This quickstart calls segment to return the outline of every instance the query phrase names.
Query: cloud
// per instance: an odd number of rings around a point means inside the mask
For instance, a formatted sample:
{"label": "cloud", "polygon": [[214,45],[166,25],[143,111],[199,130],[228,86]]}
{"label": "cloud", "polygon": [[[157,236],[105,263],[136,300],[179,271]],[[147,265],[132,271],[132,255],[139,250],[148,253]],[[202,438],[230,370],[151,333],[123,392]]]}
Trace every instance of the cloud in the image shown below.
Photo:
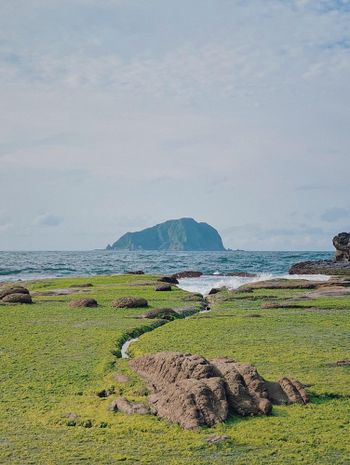
{"label": "cloud", "polygon": [[347,219],[349,224],[350,224],[350,208],[343,208],[335,207],[327,210],[321,215],[321,220],[329,223],[336,222],[339,220]]}
{"label": "cloud", "polygon": [[63,218],[59,216],[55,215],[51,213],[46,213],[39,215],[34,221],[34,225],[37,226],[52,227],[56,227],[62,224],[63,222]]}

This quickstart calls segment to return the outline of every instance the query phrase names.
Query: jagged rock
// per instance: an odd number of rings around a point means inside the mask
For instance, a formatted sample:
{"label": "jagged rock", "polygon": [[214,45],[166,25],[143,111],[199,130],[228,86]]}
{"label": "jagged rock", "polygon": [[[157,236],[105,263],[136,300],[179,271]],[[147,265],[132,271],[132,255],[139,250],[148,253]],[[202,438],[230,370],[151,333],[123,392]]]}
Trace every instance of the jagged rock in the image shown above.
{"label": "jagged rock", "polygon": [[77,308],[84,307],[93,308],[98,306],[98,304],[96,300],[92,298],[81,298],[83,299],[72,300],[69,304],[70,307],[73,308]]}
{"label": "jagged rock", "polygon": [[8,294],[1,299],[2,302],[11,303],[30,304],[32,303],[32,299],[30,295],[28,294],[18,293],[14,293],[12,294]]}
{"label": "jagged rock", "polygon": [[216,368],[221,376],[225,379],[227,386],[226,390],[231,408],[231,412],[244,416],[251,415],[267,414],[271,413],[272,406],[268,398],[267,391],[264,380],[260,376],[255,368],[249,365],[241,365],[226,358],[212,360],[212,363]]}
{"label": "jagged rock", "polygon": [[171,284],[179,284],[179,281],[175,278],[177,277],[171,276],[163,276],[158,279],[159,282],[163,282]]}
{"label": "jagged rock", "polygon": [[174,310],[170,308],[157,308],[159,309],[154,309],[147,312],[143,315],[144,318],[153,319],[159,318],[160,319],[172,320],[180,316],[179,315],[175,310]]}
{"label": "jagged rock", "polygon": [[171,291],[172,289],[171,285],[169,284],[161,284],[163,285],[159,285],[155,287],[155,291]]}
{"label": "jagged rock", "polygon": [[30,294],[28,289],[27,289],[22,286],[11,286],[13,287],[8,287],[0,291],[0,299],[2,299],[8,295],[13,294],[25,294],[29,295]]}
{"label": "jagged rock", "polygon": [[122,297],[112,302],[112,306],[116,308],[138,308],[147,307],[148,303],[146,299],[137,297]]}
{"label": "jagged rock", "polygon": [[278,405],[286,405],[296,403],[305,404],[309,402],[309,398],[304,388],[300,382],[287,378],[283,378],[277,382],[266,382],[267,389],[269,398],[273,404]]}
{"label": "jagged rock", "polygon": [[333,244],[336,250],[336,254],[335,259],[337,261],[344,261],[349,262],[350,260],[350,233],[342,232],[334,237],[333,240]]}
{"label": "jagged rock", "polygon": [[191,271],[184,271],[173,274],[172,277],[177,278],[175,279],[191,278],[195,278],[199,277],[203,275],[203,273],[199,271],[195,271],[189,270]]}
{"label": "jagged rock", "polygon": [[114,411],[120,411],[128,415],[135,414],[142,414],[140,415],[148,414],[149,410],[143,403],[139,402],[132,402],[128,400],[124,397],[120,397],[116,399],[111,403],[111,410]]}
{"label": "jagged rock", "polygon": [[228,413],[228,404],[225,391],[225,385],[224,380],[218,377],[198,379],[183,379],[174,383],[169,384],[164,390],[157,392],[149,397],[152,411],[162,418],[165,418],[172,422],[176,422],[186,429],[195,428],[199,426],[212,426],[227,419]]}
{"label": "jagged rock", "polygon": [[240,364],[226,358],[218,358],[210,362],[201,356],[174,352],[170,352],[146,356],[130,361],[130,366],[146,380],[153,393],[149,398],[151,411],[158,416],[179,424],[185,428],[193,428],[206,425],[210,426],[223,421],[232,413],[244,416],[251,415],[267,415],[271,413],[273,404],[308,403],[308,397],[303,386],[297,381],[287,378],[283,378],[277,383],[265,381],[253,366],[245,364]]}

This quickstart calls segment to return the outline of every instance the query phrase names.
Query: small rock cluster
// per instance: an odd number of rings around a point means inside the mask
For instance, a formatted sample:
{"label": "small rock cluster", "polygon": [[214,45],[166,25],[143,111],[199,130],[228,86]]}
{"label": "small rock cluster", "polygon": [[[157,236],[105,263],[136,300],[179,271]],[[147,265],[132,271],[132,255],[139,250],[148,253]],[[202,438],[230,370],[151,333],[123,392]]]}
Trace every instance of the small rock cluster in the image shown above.
{"label": "small rock cluster", "polygon": [[277,382],[269,382],[261,377],[254,366],[250,365],[237,363],[227,358],[220,358],[209,361],[201,356],[174,352],[170,352],[146,356],[130,361],[130,366],[146,380],[153,393],[149,397],[150,411],[160,417],[179,424],[184,428],[188,429],[203,426],[211,426],[224,421],[232,414],[244,416],[267,415],[271,413],[273,404],[279,405],[297,403],[304,404],[308,402],[308,396],[302,385],[297,381],[287,378],[283,378]]}
{"label": "small rock cluster", "polygon": [[28,289],[22,286],[13,286],[11,287],[7,287],[1,290],[0,291],[0,301],[6,303],[13,303],[30,304],[32,303],[32,299],[30,293]]}

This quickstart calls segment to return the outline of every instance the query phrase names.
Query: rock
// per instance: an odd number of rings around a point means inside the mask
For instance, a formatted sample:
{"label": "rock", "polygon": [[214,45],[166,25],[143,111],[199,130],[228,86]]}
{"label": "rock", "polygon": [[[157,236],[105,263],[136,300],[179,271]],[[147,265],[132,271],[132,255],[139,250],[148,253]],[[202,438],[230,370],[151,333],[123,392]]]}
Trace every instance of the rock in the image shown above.
{"label": "rock", "polygon": [[300,262],[292,265],[289,270],[289,274],[322,274],[335,275],[350,274],[350,233],[343,232],[337,235],[333,239],[333,244],[336,250],[335,256],[334,260],[324,260]]}
{"label": "rock", "polygon": [[333,240],[333,244],[336,250],[336,254],[335,259],[337,261],[342,261],[349,262],[350,260],[350,233],[342,232],[334,237]]}
{"label": "rock", "polygon": [[226,392],[228,396],[231,412],[236,413],[242,416],[247,416],[263,414],[266,415],[271,413],[272,407],[270,402],[267,398],[267,391],[264,380],[260,376],[255,368],[249,365],[241,365],[226,358],[212,360],[212,364],[217,368],[218,372],[225,380],[227,384]]}
{"label": "rock", "polygon": [[127,270],[129,271],[125,271],[125,274],[134,275],[143,275],[145,274],[144,271],[140,270],[132,271]]}
{"label": "rock", "polygon": [[124,397],[120,397],[116,399],[111,403],[111,410],[114,411],[120,411],[128,415],[135,414],[142,414],[140,415],[148,414],[149,410],[143,403],[139,402],[132,402],[128,400]]}
{"label": "rock", "polygon": [[206,379],[184,379],[168,385],[164,390],[155,393],[149,397],[151,408],[159,417],[168,419],[169,421],[178,423],[185,429],[195,428],[199,426],[212,426],[227,419],[228,415],[228,404],[225,391],[225,381],[218,377],[213,377]]}
{"label": "rock", "polygon": [[167,283],[172,284],[179,284],[179,282],[175,277],[171,276],[163,276],[158,279],[158,281]]}
{"label": "rock", "polygon": [[172,320],[179,317],[179,314],[174,310],[170,308],[160,308],[152,310],[151,310],[147,312],[143,315],[144,318],[153,319],[161,319]]}
{"label": "rock", "polygon": [[79,299],[70,301],[69,306],[72,308],[88,307],[89,308],[97,307],[98,305],[97,301],[95,299],[91,298],[81,298],[83,299]]}
{"label": "rock", "polygon": [[198,302],[203,301],[203,295],[199,293],[192,293],[186,296],[185,296],[183,300],[193,302]]}
{"label": "rock", "polygon": [[11,303],[30,304],[32,303],[32,299],[30,295],[28,294],[18,293],[14,293],[12,294],[8,294],[1,299],[2,302]]}
{"label": "rock", "polygon": [[155,291],[171,291],[172,289],[171,285],[169,284],[161,284],[163,285],[159,285],[155,287]]}
{"label": "rock", "polygon": [[113,392],[113,390],[108,389],[104,389],[96,393],[97,396],[101,398],[105,398],[110,396]]}
{"label": "rock", "polygon": [[14,294],[25,294],[29,295],[30,294],[28,289],[27,289],[22,286],[11,286],[13,287],[8,287],[0,291],[0,300],[7,296],[7,295]]}
{"label": "rock", "polygon": [[195,307],[191,306],[186,306],[188,307],[183,307],[175,308],[176,313],[181,317],[182,317],[186,318],[187,317],[195,314],[199,312],[199,309]]}
{"label": "rock", "polygon": [[177,279],[190,278],[195,278],[199,277],[203,275],[203,273],[199,271],[183,271],[173,274],[172,276]]}
{"label": "rock", "polygon": [[209,435],[205,440],[207,443],[212,444],[219,443],[230,439],[230,437],[226,435],[218,435],[212,434],[214,435]]}
{"label": "rock", "polygon": [[292,380],[288,378],[283,378],[277,382],[266,382],[268,392],[268,396],[272,403],[276,405],[286,405],[290,404],[295,403],[305,404],[309,402],[309,398],[302,384],[295,380]]}
{"label": "rock", "polygon": [[150,396],[149,400],[152,412],[160,417],[179,424],[185,428],[195,428],[199,426],[210,426],[223,421],[232,413],[244,416],[251,415],[267,415],[271,413],[273,404],[308,403],[308,397],[303,386],[297,381],[287,378],[283,378],[277,383],[265,381],[253,366],[246,364],[240,364],[226,358],[218,358],[210,362],[201,356],[174,352],[164,352],[131,360],[129,364],[135,371],[145,379],[153,392]]}
{"label": "rock", "polygon": [[73,284],[68,287],[72,288],[88,288],[93,287],[93,284],[89,283],[84,283],[80,284]]}
{"label": "rock", "polygon": [[138,297],[122,297],[112,302],[112,306],[116,308],[139,308],[148,307],[148,303],[146,299]]}
{"label": "rock", "polygon": [[209,291],[208,295],[213,295],[218,293],[222,290],[219,288],[213,288]]}
{"label": "rock", "polygon": [[[315,281],[311,281],[303,279],[289,279],[278,278],[269,280],[250,283],[246,286],[249,290],[256,289],[314,289],[318,287],[320,282]],[[245,285],[239,288],[238,291],[242,291],[242,290],[246,289]]]}
{"label": "rock", "polygon": [[250,278],[257,277],[257,275],[256,273],[244,272],[229,272],[224,275],[228,276],[232,276],[239,277]]}

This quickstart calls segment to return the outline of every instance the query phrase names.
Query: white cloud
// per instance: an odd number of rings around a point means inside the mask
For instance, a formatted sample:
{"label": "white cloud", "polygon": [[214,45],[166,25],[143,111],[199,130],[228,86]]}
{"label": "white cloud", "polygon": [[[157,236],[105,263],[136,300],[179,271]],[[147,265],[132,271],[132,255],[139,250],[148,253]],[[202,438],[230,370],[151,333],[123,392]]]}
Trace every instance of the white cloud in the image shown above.
{"label": "white cloud", "polygon": [[55,215],[51,213],[44,213],[36,217],[33,224],[37,226],[52,227],[56,227],[62,224],[63,220],[64,219],[59,216]]}

